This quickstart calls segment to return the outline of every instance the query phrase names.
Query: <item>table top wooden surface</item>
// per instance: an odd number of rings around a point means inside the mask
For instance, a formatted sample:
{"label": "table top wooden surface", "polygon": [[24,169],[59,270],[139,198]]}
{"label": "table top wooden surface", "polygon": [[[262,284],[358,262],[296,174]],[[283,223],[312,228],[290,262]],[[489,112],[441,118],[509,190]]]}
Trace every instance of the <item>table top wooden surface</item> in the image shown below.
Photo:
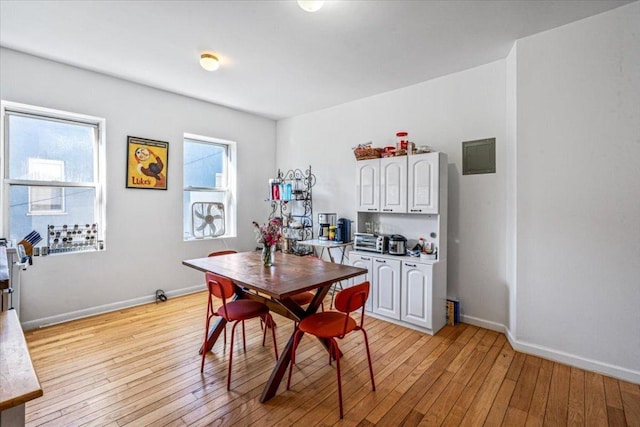
{"label": "table top wooden surface", "polygon": [[10,310],[0,313],[0,412],[41,396],[43,392],[33,366],[23,332],[15,310]]}
{"label": "table top wooden surface", "polygon": [[229,278],[237,284],[260,292],[277,299],[282,299],[301,292],[315,289],[367,273],[366,269],[322,261],[315,258],[299,256],[277,252],[275,256],[275,266],[265,267],[261,260],[261,252],[254,251],[187,260],[183,261],[183,264],[204,272],[210,271]]}

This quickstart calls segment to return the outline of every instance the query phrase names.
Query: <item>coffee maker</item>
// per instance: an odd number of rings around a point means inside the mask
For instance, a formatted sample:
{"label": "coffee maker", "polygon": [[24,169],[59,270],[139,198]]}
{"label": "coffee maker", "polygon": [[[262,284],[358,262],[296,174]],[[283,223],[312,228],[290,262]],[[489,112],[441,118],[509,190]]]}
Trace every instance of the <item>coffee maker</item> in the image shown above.
{"label": "coffee maker", "polygon": [[349,243],[352,241],[351,236],[351,220],[344,218],[340,218],[337,222],[337,229],[336,236],[335,240],[342,243]]}
{"label": "coffee maker", "polygon": [[319,240],[329,240],[329,232],[330,228],[336,226],[336,221],[337,215],[334,213],[318,213],[318,222],[319,226],[318,237]]}

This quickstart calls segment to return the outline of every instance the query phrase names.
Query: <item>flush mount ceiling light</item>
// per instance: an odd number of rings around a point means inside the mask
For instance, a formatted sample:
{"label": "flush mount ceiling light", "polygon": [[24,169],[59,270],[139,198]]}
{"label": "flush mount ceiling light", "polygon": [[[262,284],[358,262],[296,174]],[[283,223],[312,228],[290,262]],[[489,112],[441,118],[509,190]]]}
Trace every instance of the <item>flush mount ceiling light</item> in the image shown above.
{"label": "flush mount ceiling light", "polygon": [[214,71],[218,69],[220,65],[218,58],[214,55],[209,53],[202,53],[200,57],[200,64],[205,70],[210,71]]}
{"label": "flush mount ceiling light", "polygon": [[304,10],[308,12],[315,12],[319,10],[323,5],[324,4],[324,0],[298,0],[297,2],[300,7]]}

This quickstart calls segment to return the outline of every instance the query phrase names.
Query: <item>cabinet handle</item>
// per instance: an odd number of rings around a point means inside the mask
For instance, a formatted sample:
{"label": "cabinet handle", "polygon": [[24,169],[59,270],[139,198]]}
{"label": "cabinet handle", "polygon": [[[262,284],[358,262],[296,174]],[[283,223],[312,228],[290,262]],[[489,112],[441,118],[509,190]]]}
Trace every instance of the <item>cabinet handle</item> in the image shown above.
{"label": "cabinet handle", "polygon": [[386,263],[386,260],[378,259],[376,259],[376,262],[382,263]]}
{"label": "cabinet handle", "polygon": [[415,267],[414,268],[418,266],[415,264],[411,264],[405,263],[405,266],[411,267]]}
{"label": "cabinet handle", "polygon": [[412,209],[409,211],[414,212],[420,212],[423,210],[419,209]]}
{"label": "cabinet handle", "polygon": [[383,209],[384,212],[388,212],[392,211],[392,209]]}
{"label": "cabinet handle", "polygon": [[363,257],[360,259],[364,260],[369,261],[372,259],[370,258],[368,258]]}
{"label": "cabinet handle", "polygon": [[377,209],[373,208],[369,208],[366,210],[371,211],[377,211]]}

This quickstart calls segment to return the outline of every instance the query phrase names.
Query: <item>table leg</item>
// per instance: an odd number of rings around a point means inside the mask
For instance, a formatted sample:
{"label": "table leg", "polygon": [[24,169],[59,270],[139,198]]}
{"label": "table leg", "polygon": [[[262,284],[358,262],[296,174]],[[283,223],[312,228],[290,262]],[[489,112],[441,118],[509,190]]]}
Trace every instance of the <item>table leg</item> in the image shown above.
{"label": "table leg", "polygon": [[294,339],[294,335],[293,333],[281,354],[267,382],[260,398],[260,402],[263,403],[274,397],[281,382],[288,368],[291,358],[291,350],[293,346]]}
{"label": "table leg", "polygon": [[[226,320],[221,317],[218,317],[216,322],[214,326],[209,330],[207,340],[206,346],[204,350],[206,352],[210,351],[220,334],[224,329],[226,325]],[[203,350],[202,346],[201,346],[198,354],[202,354]]]}
{"label": "table leg", "polygon": [[345,247],[341,247],[341,255],[340,264],[344,264],[345,252]]}
{"label": "table leg", "polygon": [[[286,374],[291,358],[291,350],[293,345],[295,330],[281,354],[273,370],[260,398],[260,402],[263,403],[274,397],[285,374]],[[319,289],[317,294],[304,312],[304,316],[299,316],[302,309],[290,300],[288,299],[279,302],[280,304],[298,317],[303,318],[316,312],[319,307],[321,302],[327,294],[332,285],[329,285]],[[329,341],[318,338],[319,341],[328,352],[329,350]],[[340,357],[343,355],[340,352]]]}

